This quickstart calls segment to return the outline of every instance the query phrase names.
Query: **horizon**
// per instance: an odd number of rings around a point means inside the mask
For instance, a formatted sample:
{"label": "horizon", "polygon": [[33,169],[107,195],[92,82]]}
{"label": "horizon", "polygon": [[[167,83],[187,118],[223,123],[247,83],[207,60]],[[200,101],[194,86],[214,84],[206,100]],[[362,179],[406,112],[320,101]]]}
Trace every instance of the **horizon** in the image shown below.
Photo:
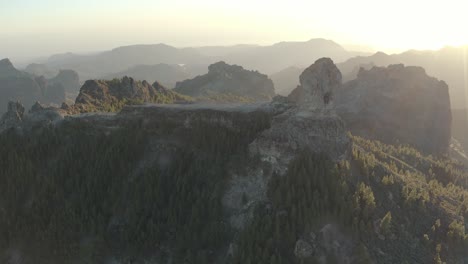
{"label": "horizon", "polygon": [[468,45],[468,35],[459,34],[468,22],[468,18],[464,14],[466,4],[457,0],[450,0],[442,4],[432,1],[414,1],[410,3],[400,0],[377,4],[370,0],[361,0],[352,3],[336,0],[325,3],[316,3],[298,0],[288,1],[257,1],[253,3],[243,0],[233,4],[211,0],[203,0],[196,3],[182,0],[168,2],[143,0],[131,1],[119,0],[115,1],[105,0],[99,2],[88,0],[73,3],[68,1],[46,0],[39,3],[32,0],[20,0],[12,2],[4,2],[0,11],[0,23],[10,26],[2,29],[0,33],[0,56],[12,59],[14,61],[25,60],[65,53],[95,53],[118,47],[141,44],[145,45],[161,43],[176,47],[229,46],[242,44],[255,45],[270,45],[284,41],[306,41],[310,39],[321,38],[332,40],[350,51],[355,51],[351,47],[384,52],[388,54],[399,53],[408,50],[435,50],[448,46],[461,46]]}

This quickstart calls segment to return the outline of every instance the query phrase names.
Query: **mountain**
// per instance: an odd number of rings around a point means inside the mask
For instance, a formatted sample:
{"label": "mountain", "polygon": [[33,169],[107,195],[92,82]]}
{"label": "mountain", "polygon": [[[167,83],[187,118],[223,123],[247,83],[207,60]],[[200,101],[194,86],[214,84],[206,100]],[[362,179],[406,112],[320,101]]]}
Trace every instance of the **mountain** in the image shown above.
{"label": "mountain", "polygon": [[70,107],[66,107],[69,112],[77,112],[81,113],[86,112],[107,111],[111,112],[120,111],[125,105],[130,104],[159,103],[172,103],[179,102],[181,103],[191,101],[188,97],[179,94],[166,88],[157,82],[155,82],[151,85],[145,81],[137,81],[132,78],[126,76],[121,79],[114,79],[110,81],[102,80],[87,80],[81,88],[74,105]]}
{"label": "mountain", "polygon": [[46,63],[49,68],[54,69],[62,68],[72,69],[78,72],[81,79],[90,79],[105,76],[114,73],[124,71],[137,65],[153,65],[162,63],[171,64],[183,64],[196,63],[202,60],[203,56],[191,48],[185,48],[179,49],[163,44],[157,44],[153,45],[138,45],[119,47],[112,50],[90,55],[75,55],[71,54],[51,57]]}
{"label": "mountain", "polygon": [[276,73],[272,74],[268,77],[273,81],[275,88],[275,92],[280,95],[285,96],[289,95],[290,92],[296,88],[299,83],[298,78],[303,71],[304,69],[297,67],[291,66]]}
{"label": "mountain", "polygon": [[25,69],[23,70],[26,72],[32,74],[36,76],[43,76],[46,78],[52,78],[58,74],[58,71],[55,71],[50,69],[44,64],[37,63],[34,63],[27,65]]}
{"label": "mountain", "polygon": [[446,81],[450,89],[450,97],[453,108],[465,108],[467,99],[466,92],[468,89],[468,82],[466,78],[468,75],[468,69],[467,65],[468,57],[467,47],[446,47],[436,51],[419,51],[413,50],[398,54],[388,55],[384,53],[380,52],[368,57],[364,56],[353,58],[338,65],[338,66],[345,76],[360,65],[372,63],[377,66],[387,66],[391,64],[396,64],[400,63],[411,66],[419,66],[425,68],[428,74],[442,80]]}
{"label": "mountain", "polygon": [[362,69],[355,80],[345,83],[337,93],[336,104],[337,111],[353,134],[370,139],[376,139],[389,144],[408,144],[426,153],[437,155],[448,153],[451,137],[452,117],[448,85],[444,82],[428,76],[423,68],[411,66],[391,65],[386,68],[380,67],[375,67],[369,70]]}
{"label": "mountain", "polygon": [[108,75],[103,77],[102,79],[106,79],[121,78],[125,76],[129,76],[137,80],[147,80],[148,82],[152,82],[157,81],[169,88],[174,88],[176,83],[196,76],[189,72],[185,67],[177,65],[161,64],[156,65],[138,65],[121,72]]}
{"label": "mountain", "polygon": [[[53,55],[44,63],[50,70],[71,69],[77,71],[81,79],[89,79],[100,78],[120,72],[139,65],[154,65],[158,64],[181,65],[209,65],[218,61],[225,61],[231,64],[241,65],[248,69],[258,70],[270,74],[291,66],[305,67],[311,62],[323,56],[331,57],[337,61],[342,61],[358,55],[362,55],[367,53],[348,51],[333,41],[322,39],[314,39],[304,42],[283,42],[268,46],[248,45],[222,46],[214,46],[187,48],[176,48],[165,44],[125,46],[95,54],[81,55],[70,53]],[[201,74],[188,70],[196,75]]]}
{"label": "mountain", "polygon": [[303,42],[282,42],[269,46],[264,46],[253,48],[240,52],[235,52],[227,55],[222,59],[229,63],[241,65],[249,69],[254,69],[271,74],[282,70],[287,67],[293,66],[300,67],[304,67],[309,65],[311,61],[314,61],[322,57],[329,57],[336,61],[343,61],[351,57],[359,55],[364,53],[348,51],[338,44],[330,40],[322,39],[313,39]]}
{"label": "mountain", "polygon": [[64,87],[66,92],[71,93],[75,93],[79,92],[80,86],[80,82],[78,74],[75,71],[71,70],[60,70],[58,74],[54,77],[49,79],[49,83],[53,84],[57,84],[62,86]]}
{"label": "mountain", "polygon": [[43,77],[39,77],[17,70],[8,59],[0,60],[0,106],[1,108],[0,113],[4,111],[9,101],[13,100],[22,102],[27,108],[31,107],[36,101],[41,101],[45,103],[52,103],[61,104],[65,99],[65,91],[62,85],[49,84],[47,80]]}
{"label": "mountain", "polygon": [[258,101],[266,101],[271,100],[274,96],[274,86],[271,80],[267,76],[256,71],[249,71],[240,66],[227,64],[224,62],[219,62],[209,66],[207,75],[198,76],[193,79],[177,83],[174,91],[187,95],[195,97],[200,97],[213,98],[219,96],[223,97],[227,96],[231,96],[242,99]]}
{"label": "mountain", "polygon": [[[226,105],[205,104],[125,105],[119,113],[90,113],[70,115],[63,109],[35,107],[28,112],[18,103],[9,103],[8,112],[0,121],[0,234],[0,258],[3,263],[170,263],[344,263],[464,263],[468,257],[468,239],[465,220],[468,216],[468,168],[444,156],[428,155],[408,145],[388,144],[347,133],[345,124],[337,113],[342,75],[331,59],[319,59],[302,73],[296,90],[289,98],[277,96],[271,103]],[[405,84],[442,84],[424,73],[421,68],[394,66],[361,72],[356,84],[385,82],[381,85],[389,90],[374,92],[394,103],[401,102],[396,84],[402,75]],[[158,88],[127,79],[116,81],[90,81],[82,90],[86,104],[94,99],[123,96],[122,101]],[[418,94],[423,89],[415,85],[410,90]],[[441,102],[448,96],[445,85]],[[396,80],[388,81],[387,72]]]}

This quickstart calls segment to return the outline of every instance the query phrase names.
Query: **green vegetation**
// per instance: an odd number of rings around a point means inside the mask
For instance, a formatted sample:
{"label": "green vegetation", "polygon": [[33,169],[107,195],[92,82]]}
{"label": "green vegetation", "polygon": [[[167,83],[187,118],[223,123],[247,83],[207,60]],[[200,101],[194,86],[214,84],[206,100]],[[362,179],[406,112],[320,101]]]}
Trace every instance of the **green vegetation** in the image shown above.
{"label": "green vegetation", "polygon": [[[3,253],[16,248],[37,263],[104,263],[111,255],[129,263],[138,258],[150,257],[162,263],[170,259],[175,263],[212,263],[225,260],[227,249],[232,248],[228,263],[296,263],[300,264],[317,263],[320,256],[330,263],[340,263],[340,258],[321,236],[324,227],[332,225],[343,254],[355,263],[458,263],[468,258],[468,203],[467,174],[463,166],[445,157],[426,156],[408,146],[392,146],[352,136],[352,148],[347,159],[336,163],[323,156],[305,148],[291,162],[285,175],[266,169],[269,180],[266,202],[256,205],[251,219],[240,233],[232,230],[221,202],[230,172],[246,175],[249,168],[258,167],[259,161],[248,154],[248,146],[258,133],[268,127],[270,119],[266,114],[253,113],[252,126],[243,126],[246,115],[230,116],[233,126],[211,121],[225,118],[208,111],[201,117],[193,114],[190,127],[175,125],[174,120],[161,116],[155,124],[144,124],[136,119],[117,129],[97,127],[87,122],[67,121],[55,128],[40,128],[26,134],[19,134],[12,130],[0,134],[0,248]],[[313,253],[307,256],[296,257],[295,248],[299,239],[310,242]],[[244,193],[239,200],[244,206],[249,203],[249,193]]]}
{"label": "green vegetation", "polygon": [[232,263],[318,263],[316,257],[325,256],[330,263],[339,263],[333,255],[327,255],[326,246],[319,240],[314,242],[319,249],[313,256],[301,259],[294,255],[295,242],[313,232],[317,234],[326,224],[338,224],[344,236],[353,241],[352,251],[348,252],[354,263],[459,263],[463,259],[468,257],[468,236],[466,236],[468,191],[464,186],[467,176],[456,162],[443,157],[437,158],[423,155],[408,146],[392,146],[352,136],[353,146],[350,159],[335,166],[324,157],[305,151],[290,164],[287,175],[281,176],[274,176],[270,183],[268,192],[271,204],[259,205],[255,212],[254,218],[248,228],[241,233],[237,252],[234,256]]}
{"label": "green vegetation", "polygon": [[[236,130],[202,121],[193,123],[190,131],[181,131],[169,126],[164,130],[143,129],[136,123],[115,131],[102,131],[86,123],[69,122],[58,128],[41,129],[25,136],[10,131],[0,135],[0,200],[3,207],[0,220],[0,249],[19,247],[20,251],[33,257],[35,263],[68,263],[72,260],[80,259],[79,263],[103,263],[108,256],[155,256],[161,259],[171,258],[178,263],[183,263],[186,258],[192,263],[210,263],[217,256],[213,253],[226,245],[231,230],[224,220],[221,201],[230,160],[234,156],[238,165],[246,161],[247,144],[258,131],[267,125],[268,119],[259,119],[256,127]],[[164,140],[175,135],[180,135],[182,148],[169,144],[160,151],[148,152],[148,144],[155,140]]]}

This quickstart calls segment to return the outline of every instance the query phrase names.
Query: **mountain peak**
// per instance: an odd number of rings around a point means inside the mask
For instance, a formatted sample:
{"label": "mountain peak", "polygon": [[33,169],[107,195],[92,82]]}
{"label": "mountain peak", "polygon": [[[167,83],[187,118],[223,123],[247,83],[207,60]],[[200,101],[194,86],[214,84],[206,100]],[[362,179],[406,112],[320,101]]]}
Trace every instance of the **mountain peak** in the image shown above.
{"label": "mountain peak", "polygon": [[0,60],[0,70],[8,69],[11,70],[11,69],[15,69],[13,65],[9,59],[7,58]]}

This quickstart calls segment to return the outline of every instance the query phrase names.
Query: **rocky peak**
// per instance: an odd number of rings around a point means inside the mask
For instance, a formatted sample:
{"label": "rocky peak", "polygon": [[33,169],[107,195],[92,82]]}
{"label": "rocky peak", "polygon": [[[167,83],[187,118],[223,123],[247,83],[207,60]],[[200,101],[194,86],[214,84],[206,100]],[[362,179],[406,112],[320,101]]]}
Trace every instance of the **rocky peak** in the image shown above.
{"label": "rocky peak", "polygon": [[208,67],[209,72],[204,75],[195,77],[194,79],[178,82],[174,90],[180,93],[196,97],[212,98],[221,96],[229,96],[240,99],[245,99],[248,101],[270,101],[275,95],[273,82],[267,76],[256,71],[249,71],[238,65],[230,65],[222,61],[217,63],[213,64]]}
{"label": "rocky peak", "polygon": [[157,82],[152,85],[145,81],[137,81],[130,77],[125,76],[121,79],[105,80],[87,80],[82,87],[73,107],[69,110],[73,112],[104,111],[111,110],[107,108],[118,108],[128,103],[172,103],[176,101],[185,101],[188,99],[183,96],[167,89]]}
{"label": "rocky peak", "polygon": [[0,77],[10,77],[17,76],[21,74],[21,72],[16,69],[13,65],[11,61],[7,58],[0,60]]}
{"label": "rocky peak", "polygon": [[318,60],[304,71],[300,76],[300,85],[289,95],[289,99],[297,104],[300,108],[306,108],[309,110],[324,110],[333,108],[333,101],[334,91],[340,88],[342,80],[342,76],[341,73],[332,60],[328,58],[323,58]]}
{"label": "rocky peak", "polygon": [[11,61],[7,58],[0,60],[0,70],[6,68],[14,68],[13,63],[12,65]]}
{"label": "rocky peak", "polygon": [[47,108],[41,104],[41,103],[37,101],[31,108],[29,111],[29,113],[32,113],[41,111]]}
{"label": "rocky peak", "polygon": [[209,73],[216,74],[221,74],[231,72],[239,72],[243,70],[243,67],[236,65],[230,65],[224,62],[225,61],[221,61],[211,65],[208,67]]}
{"label": "rocky peak", "polygon": [[286,103],[280,98],[276,98],[270,106],[275,111],[285,110],[273,118],[271,128],[263,133],[251,146],[253,151],[258,151],[262,157],[270,162],[281,171],[289,162],[299,150],[307,148],[317,153],[325,153],[333,159],[337,160],[343,158],[349,147],[349,142],[343,122],[334,112],[332,102],[334,91],[341,86],[341,74],[331,59],[325,58],[318,60],[300,75],[300,85],[289,95]]}
{"label": "rocky peak", "polygon": [[436,154],[445,153],[448,149],[451,136],[451,109],[448,87],[446,83],[435,78],[428,76],[423,68],[398,64],[385,67],[374,67],[368,70],[361,69],[356,79],[345,84],[337,91],[336,102],[337,112],[344,120],[349,128],[354,134],[368,138],[375,139],[392,144],[396,143],[409,144],[427,153]]}

